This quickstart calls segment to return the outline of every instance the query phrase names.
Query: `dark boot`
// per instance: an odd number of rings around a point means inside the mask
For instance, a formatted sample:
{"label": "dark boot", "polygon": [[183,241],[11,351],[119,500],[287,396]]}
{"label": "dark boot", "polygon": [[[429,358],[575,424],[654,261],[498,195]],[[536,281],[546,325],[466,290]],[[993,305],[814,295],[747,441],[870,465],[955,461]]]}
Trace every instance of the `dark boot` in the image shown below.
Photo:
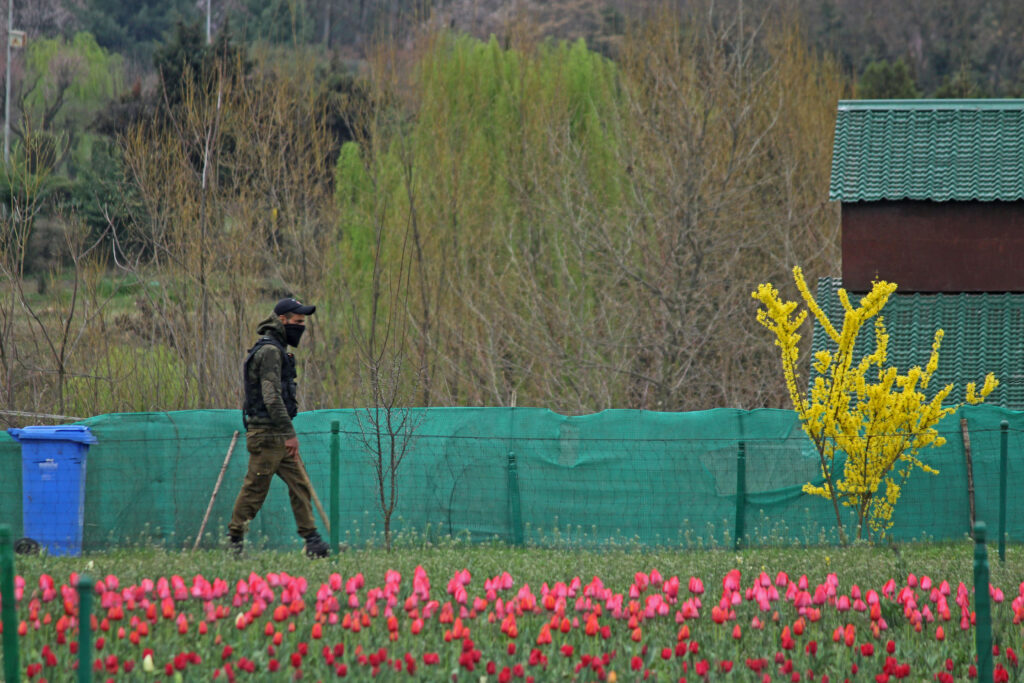
{"label": "dark boot", "polygon": [[318,532],[315,531],[305,537],[305,552],[308,557],[313,558],[323,558],[328,556],[330,552],[329,544],[323,540]]}
{"label": "dark boot", "polygon": [[244,548],[244,537],[240,536],[230,535],[228,541],[228,551],[230,555],[237,557],[242,555]]}

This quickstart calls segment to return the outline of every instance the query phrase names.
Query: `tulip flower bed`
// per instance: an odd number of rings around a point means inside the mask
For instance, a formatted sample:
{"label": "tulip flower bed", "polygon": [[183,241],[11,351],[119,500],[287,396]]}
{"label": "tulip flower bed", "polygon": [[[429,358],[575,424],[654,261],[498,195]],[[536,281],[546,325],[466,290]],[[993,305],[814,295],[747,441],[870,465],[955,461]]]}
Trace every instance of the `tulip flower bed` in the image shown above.
{"label": "tulip flower bed", "polygon": [[[116,574],[93,571],[93,680],[261,680],[392,679],[519,681],[577,680],[582,681],[821,681],[969,680],[974,676],[975,600],[969,575],[947,576],[909,573],[871,578],[855,570],[856,582],[829,568],[829,557],[819,573],[757,567],[757,556],[705,553],[718,568],[704,573],[678,573],[667,570],[683,556],[661,555],[663,570],[642,563],[653,558],[618,554],[606,580],[595,574],[538,575],[540,562],[511,571],[498,569],[483,548],[462,553],[476,569],[426,570],[413,552],[397,558],[379,553],[353,553],[335,561],[298,563],[288,557],[288,570],[253,569],[208,553],[176,562],[194,571],[141,576],[139,566]],[[73,681],[79,656],[77,572],[58,575],[45,570],[72,566],[72,560],[51,558],[49,566],[36,559],[38,572],[19,574],[16,585],[21,665],[30,681]],[[1024,613],[1024,583],[991,587],[996,681],[1018,680]],[[562,551],[548,566],[577,566],[588,558]],[[608,559],[592,555],[594,564],[610,567]],[[688,565],[699,561],[699,553],[685,555]],[[360,555],[372,567],[359,572]],[[402,570],[387,568],[393,558]]]}

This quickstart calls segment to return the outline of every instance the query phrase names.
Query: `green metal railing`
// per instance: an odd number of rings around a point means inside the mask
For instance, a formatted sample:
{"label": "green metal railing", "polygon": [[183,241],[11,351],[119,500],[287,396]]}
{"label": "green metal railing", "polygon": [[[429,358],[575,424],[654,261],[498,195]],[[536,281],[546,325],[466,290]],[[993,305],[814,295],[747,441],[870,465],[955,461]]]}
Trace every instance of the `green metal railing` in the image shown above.
{"label": "green metal railing", "polygon": [[746,449],[745,442],[741,441],[738,446],[737,465],[736,502],[734,548],[738,550],[741,546],[745,530],[746,479]]}
{"label": "green metal railing", "polygon": [[992,628],[989,590],[990,582],[990,574],[986,546],[986,526],[984,522],[976,522],[974,529],[975,550],[974,555],[974,574],[977,664],[978,683],[992,683],[993,676]]}
{"label": "green metal railing", "polygon": [[14,580],[14,572],[13,551],[11,529],[6,525],[0,525],[0,600],[2,600],[2,611],[0,611],[0,622],[3,626],[2,644],[4,659],[4,678],[8,681],[18,681],[20,674]]}
{"label": "green metal railing", "polygon": [[93,643],[91,618],[92,614],[92,598],[94,583],[90,577],[83,575],[78,578],[77,589],[79,600],[79,632],[78,649],[79,659],[77,673],[77,679],[79,683],[90,683],[92,679],[93,663]]}

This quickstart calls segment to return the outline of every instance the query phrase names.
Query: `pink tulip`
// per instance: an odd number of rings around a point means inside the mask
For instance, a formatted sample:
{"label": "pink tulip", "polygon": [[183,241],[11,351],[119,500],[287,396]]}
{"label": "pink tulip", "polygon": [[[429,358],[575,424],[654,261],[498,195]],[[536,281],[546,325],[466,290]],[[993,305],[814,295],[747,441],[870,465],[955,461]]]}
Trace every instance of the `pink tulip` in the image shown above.
{"label": "pink tulip", "polygon": [[422,566],[418,565],[414,570],[413,583],[413,592],[422,600],[429,600],[430,583],[426,573]]}
{"label": "pink tulip", "polygon": [[683,619],[699,618],[699,609],[692,599],[688,600],[684,601],[680,609],[680,613]]}

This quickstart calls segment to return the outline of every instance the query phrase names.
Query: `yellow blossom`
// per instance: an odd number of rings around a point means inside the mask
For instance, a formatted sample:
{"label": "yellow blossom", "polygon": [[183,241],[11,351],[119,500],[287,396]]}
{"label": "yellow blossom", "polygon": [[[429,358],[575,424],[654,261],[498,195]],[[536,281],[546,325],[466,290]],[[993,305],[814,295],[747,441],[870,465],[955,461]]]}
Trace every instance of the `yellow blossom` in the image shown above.
{"label": "yellow blossom", "polygon": [[[833,501],[841,538],[846,541],[839,505],[856,510],[859,536],[868,529],[881,536],[892,526],[892,515],[905,483],[914,468],[933,475],[939,473],[920,459],[919,452],[926,448],[946,443],[935,427],[941,419],[957,411],[961,404],[946,405],[954,385],[944,386],[929,399],[924,395],[938,367],[943,331],[937,329],[925,368],[914,366],[901,375],[896,367],[887,367],[889,337],[880,313],[898,286],[881,280],[854,306],[844,288],[837,291],[843,311],[843,325],[838,331],[812,296],[799,266],[793,269],[794,280],[807,310],[798,310],[799,303],[781,299],[778,289],[766,282],[751,295],[761,303],[756,321],[776,335],[775,344],[780,350],[786,387],[804,430],[818,451],[823,483],[805,483],[802,491]],[[834,349],[815,353],[811,366],[816,376],[809,388],[799,381],[799,330],[810,313],[834,344]],[[874,319],[875,349],[855,362],[854,347],[862,327]],[[965,402],[980,403],[999,385],[990,372],[979,392],[973,383],[966,385]]]}

